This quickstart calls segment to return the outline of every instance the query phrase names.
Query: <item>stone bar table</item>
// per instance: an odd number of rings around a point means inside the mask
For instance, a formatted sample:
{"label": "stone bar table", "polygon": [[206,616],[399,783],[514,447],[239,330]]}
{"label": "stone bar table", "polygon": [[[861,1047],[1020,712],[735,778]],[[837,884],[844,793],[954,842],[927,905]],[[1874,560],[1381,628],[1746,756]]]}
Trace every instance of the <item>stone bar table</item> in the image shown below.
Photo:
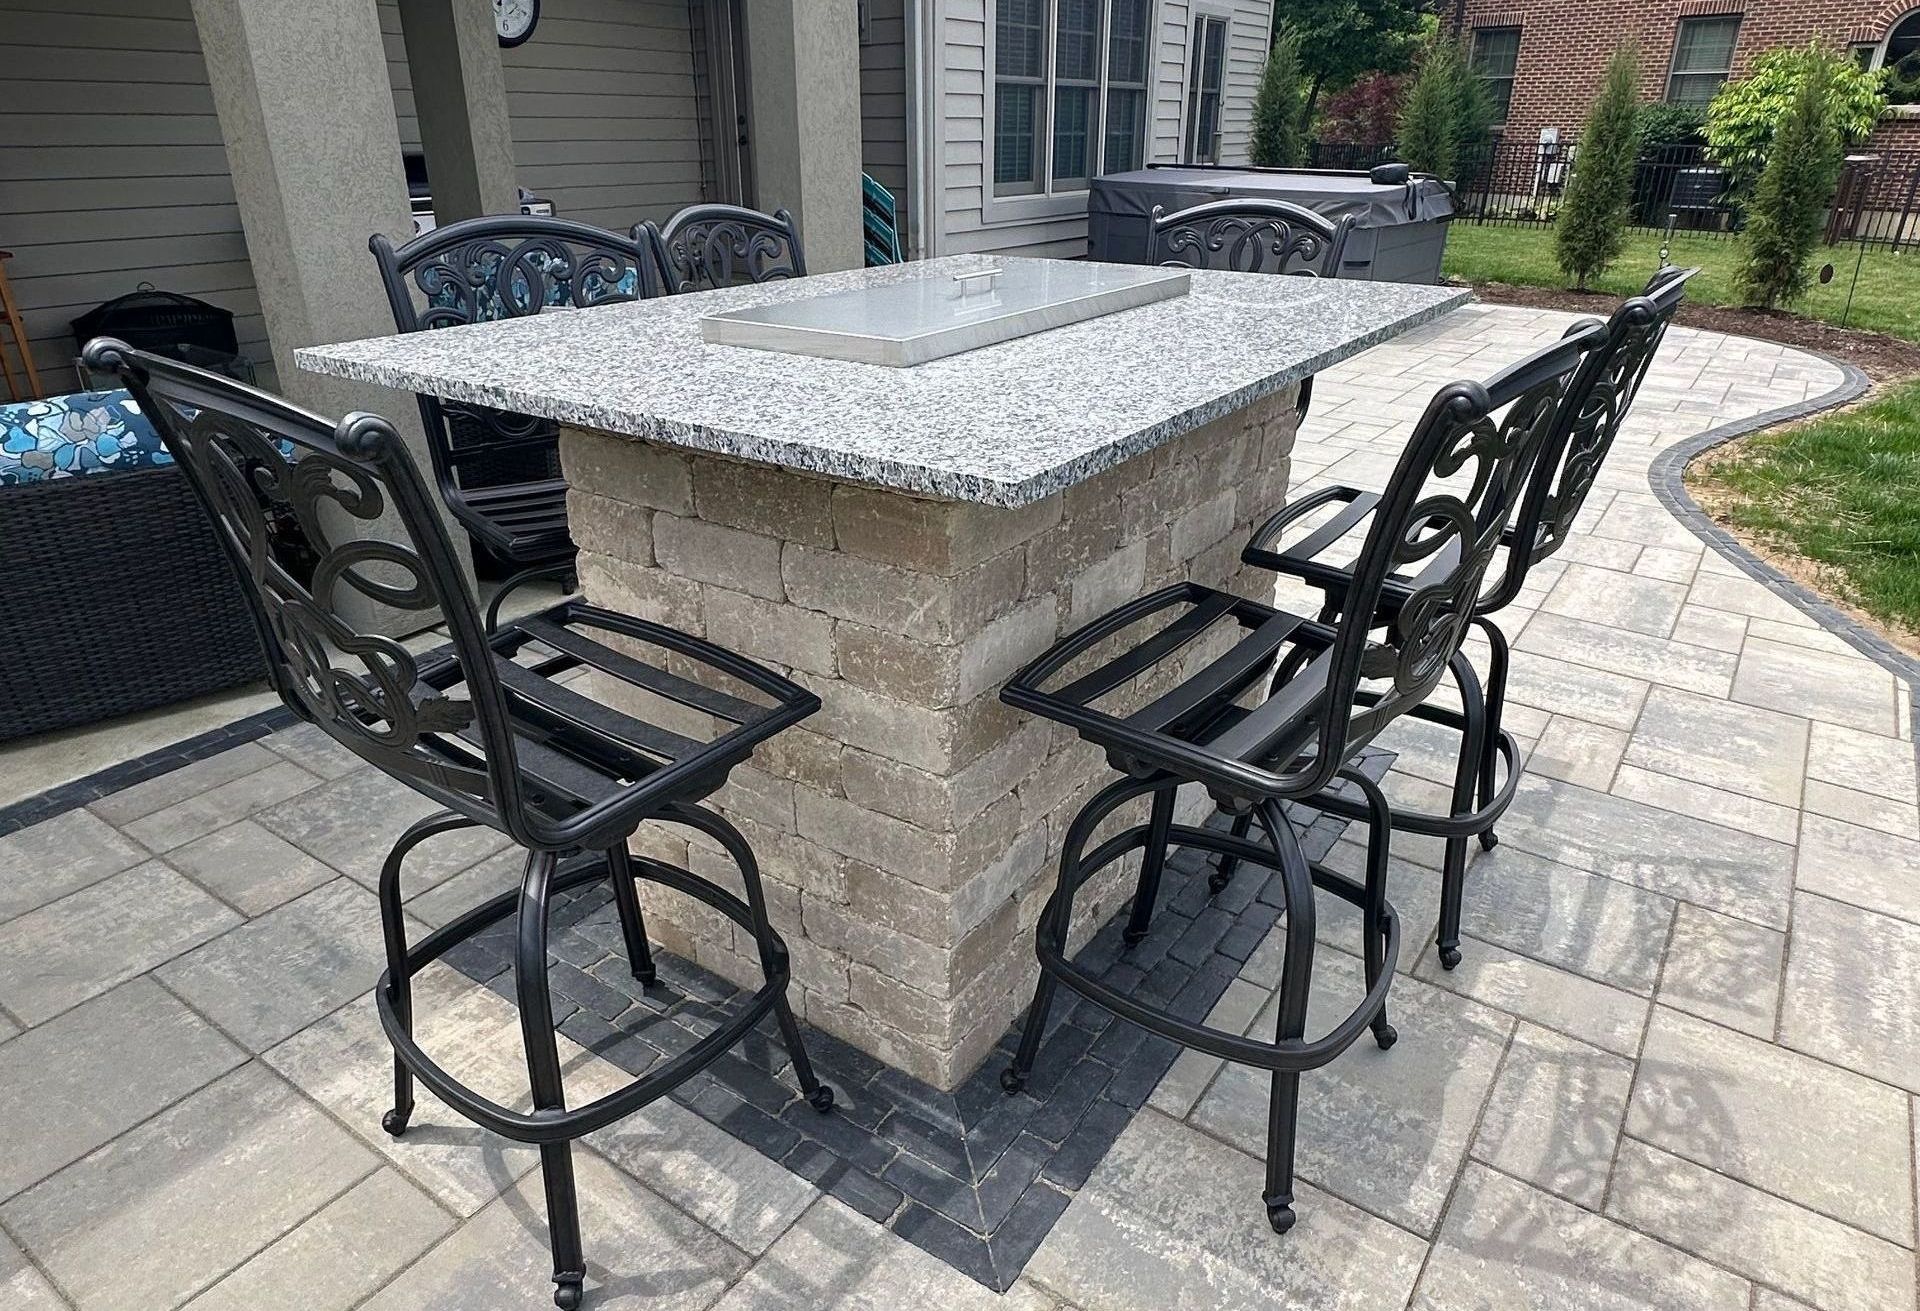
{"label": "stone bar table", "polygon": [[[1189,294],[902,369],[706,343],[698,319],[716,311],[1022,261],[963,256],[302,350],[296,360],[309,370],[556,419],[582,587],[589,601],[672,625],[782,668],[821,696],[822,712],[771,742],[714,800],[755,845],[776,922],[792,949],[795,1002],[807,1021],[941,1088],[953,1087],[984,1059],[1029,997],[1035,971],[1030,932],[1050,885],[1064,826],[1107,767],[1097,751],[998,702],[999,686],[1019,666],[1096,613],[1176,579],[1252,589],[1237,556],[1252,527],[1285,502],[1301,381],[1323,368],[1443,314],[1467,298],[1452,288],[1194,271]],[[667,948],[737,981],[758,980],[758,961],[729,923],[671,892],[649,887],[648,928]],[[637,837],[650,853],[724,876],[725,856],[664,827]],[[1088,885],[1077,920],[1090,933],[1127,895],[1113,880]]]}

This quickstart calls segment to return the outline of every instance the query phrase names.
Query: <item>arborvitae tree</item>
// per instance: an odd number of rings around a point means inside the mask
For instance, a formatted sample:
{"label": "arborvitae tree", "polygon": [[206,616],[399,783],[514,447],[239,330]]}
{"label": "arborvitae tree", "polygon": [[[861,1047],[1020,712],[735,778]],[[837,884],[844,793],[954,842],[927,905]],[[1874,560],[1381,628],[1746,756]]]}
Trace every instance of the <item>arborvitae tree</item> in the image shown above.
{"label": "arborvitae tree", "polygon": [[1254,166],[1294,168],[1305,163],[1306,137],[1303,119],[1305,88],[1300,57],[1300,39],[1296,29],[1282,25],[1269,50],[1252,110],[1252,130],[1248,156]]}
{"label": "arborvitae tree", "polygon": [[1802,294],[1809,285],[1808,261],[1820,240],[1826,208],[1832,199],[1842,163],[1843,148],[1830,94],[1831,66],[1825,59],[1809,56],[1805,75],[1775,132],[1761,177],[1747,208],[1747,223],[1740,265],[1736,271],[1735,288],[1745,303],[1771,309]]}
{"label": "arborvitae tree", "polygon": [[1400,159],[1417,171],[1451,179],[1458,161],[1458,139],[1455,125],[1460,89],[1459,54],[1457,44],[1440,37],[1429,44],[1404,98],[1397,127],[1396,142]]}
{"label": "arborvitae tree", "polygon": [[1637,59],[1633,51],[1624,46],[1616,50],[1607,67],[1600,95],[1585,121],[1555,232],[1555,255],[1560,268],[1582,291],[1617,258],[1623,246],[1639,140],[1636,105]]}

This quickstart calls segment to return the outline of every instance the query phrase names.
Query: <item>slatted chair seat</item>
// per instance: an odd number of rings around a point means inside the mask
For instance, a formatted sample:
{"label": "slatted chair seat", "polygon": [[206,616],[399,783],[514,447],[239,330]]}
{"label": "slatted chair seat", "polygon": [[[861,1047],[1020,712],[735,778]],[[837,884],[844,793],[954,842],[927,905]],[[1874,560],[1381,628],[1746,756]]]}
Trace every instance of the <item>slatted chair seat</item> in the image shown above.
{"label": "slatted chair seat", "polygon": [[558,478],[538,482],[462,490],[457,497],[448,498],[450,506],[470,530],[496,544],[501,552],[519,560],[572,551],[566,508],[567,484]]}

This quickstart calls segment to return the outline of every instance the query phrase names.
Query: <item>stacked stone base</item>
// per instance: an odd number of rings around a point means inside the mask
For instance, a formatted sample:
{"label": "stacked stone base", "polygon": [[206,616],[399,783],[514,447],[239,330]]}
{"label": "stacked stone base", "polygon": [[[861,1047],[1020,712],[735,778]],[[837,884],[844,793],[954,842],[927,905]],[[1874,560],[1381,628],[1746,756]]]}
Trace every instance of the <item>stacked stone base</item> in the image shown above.
{"label": "stacked stone base", "polygon": [[[938,1087],[953,1087],[978,1065],[1029,999],[1036,972],[1031,941],[1066,827],[1095,787],[1112,777],[1101,754],[1070,733],[1002,706],[997,692],[1009,675],[1074,627],[1137,595],[1182,578],[1243,591],[1270,584],[1238,563],[1250,528],[1284,502],[1297,417],[1290,388],[1036,504],[1012,510],[921,498],[578,429],[563,433],[562,458],[573,491],[568,505],[588,600],[680,628],[777,667],[821,696],[821,712],[768,744],[712,800],[751,840],[761,864],[773,919],[793,953],[794,1002],[807,1021]],[[699,904],[660,888],[647,889],[649,930],[666,947],[745,985],[759,980],[752,939]],[[706,839],[651,825],[635,839],[640,849],[738,887],[729,859]],[[1097,928],[1130,893],[1129,865],[1090,882],[1076,902],[1077,939]],[[618,705],[631,694],[604,686],[596,692]],[[661,703],[633,708],[658,719]]]}

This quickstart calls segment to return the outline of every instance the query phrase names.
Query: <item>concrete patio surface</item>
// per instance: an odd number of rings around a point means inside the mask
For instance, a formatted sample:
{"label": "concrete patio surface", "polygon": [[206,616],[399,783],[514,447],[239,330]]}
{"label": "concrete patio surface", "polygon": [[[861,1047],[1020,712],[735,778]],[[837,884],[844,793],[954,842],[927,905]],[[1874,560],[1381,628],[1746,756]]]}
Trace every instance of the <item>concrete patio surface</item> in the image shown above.
{"label": "concrete patio surface", "polygon": [[[1458,970],[1413,951],[1438,913],[1438,844],[1398,839],[1390,893],[1412,931],[1391,1002],[1401,1041],[1388,1053],[1364,1042],[1302,1083],[1299,1227],[1277,1238],[1258,1203],[1266,1085],[1254,1072],[1183,1054],[1053,1224],[1009,1294],[997,1294],[676,1103],[660,1103],[587,1141],[578,1154],[592,1307],[1096,1310],[1323,1308],[1915,1311],[1920,1059],[1920,813],[1909,684],[1707,544],[1654,493],[1648,474],[1662,451],[1712,428],[1837,392],[1840,368],[1778,345],[1674,328],[1572,538],[1500,620],[1516,649],[1509,722],[1530,756],[1497,849],[1474,855]],[[413,1131],[396,1143],[379,1130],[391,1067],[368,994],[382,964],[373,882],[388,842],[430,805],[305,728],[277,731],[0,838],[0,1305],[8,1311],[420,1308],[478,1311],[551,1305],[536,1155],[483,1134],[423,1093]],[[1441,382],[1486,374],[1565,329],[1567,314],[1476,305],[1324,374],[1293,457],[1294,485],[1383,483],[1411,424]],[[422,1037],[468,1083],[510,1098],[525,1084],[516,1020],[508,1001],[439,965],[418,984]],[[503,838],[468,834],[433,848],[409,907],[423,926],[442,922],[513,874]],[[1218,1002],[1215,1023],[1269,1032],[1279,944],[1269,938]],[[1410,725],[1395,732],[1389,791],[1408,800],[1443,794],[1447,743]],[[1329,908],[1312,1033],[1360,982],[1356,921]],[[627,1077],[588,1049],[565,1044],[570,1089],[590,1097]]]}

